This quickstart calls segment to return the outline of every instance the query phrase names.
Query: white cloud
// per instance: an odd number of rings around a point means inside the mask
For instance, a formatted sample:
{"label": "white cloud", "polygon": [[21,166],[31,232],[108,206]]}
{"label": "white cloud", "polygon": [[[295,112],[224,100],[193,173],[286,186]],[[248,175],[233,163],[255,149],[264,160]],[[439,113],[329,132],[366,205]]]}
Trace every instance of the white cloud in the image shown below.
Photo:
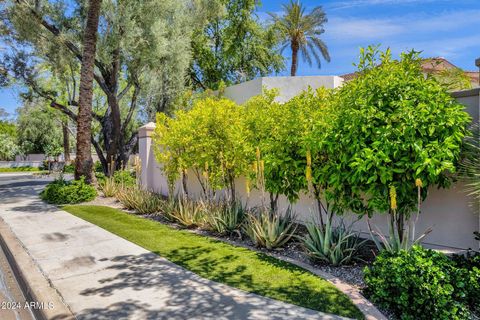
{"label": "white cloud", "polygon": [[344,9],[356,7],[382,5],[396,5],[409,4],[420,3],[424,4],[429,2],[442,1],[452,1],[450,0],[354,0],[350,1],[337,1],[333,4],[325,6],[333,10],[340,9]]}
{"label": "white cloud", "polygon": [[400,40],[406,37],[412,37],[417,38],[423,36],[427,36],[433,33],[438,37],[438,32],[448,32],[458,30],[467,30],[470,28],[479,28],[479,22],[480,10],[465,10],[461,11],[450,11],[434,16],[427,14],[410,14],[380,19],[379,18],[369,19],[364,18],[331,16],[326,27],[326,37],[336,41],[353,41],[357,42],[367,41],[380,42],[384,40]]}
{"label": "white cloud", "polygon": [[347,40],[354,39],[359,41],[364,40],[373,40],[375,41],[405,32],[404,26],[395,23],[395,21],[387,19],[369,19],[347,18],[340,18],[334,17],[329,19],[329,21],[325,28],[327,37],[336,39],[337,40]]}

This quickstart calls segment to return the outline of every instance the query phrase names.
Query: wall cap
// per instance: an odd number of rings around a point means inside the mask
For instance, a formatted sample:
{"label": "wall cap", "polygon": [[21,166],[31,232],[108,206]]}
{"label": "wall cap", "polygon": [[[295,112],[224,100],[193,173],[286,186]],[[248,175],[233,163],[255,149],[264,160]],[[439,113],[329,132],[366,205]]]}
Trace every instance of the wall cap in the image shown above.
{"label": "wall cap", "polygon": [[451,92],[452,97],[456,98],[474,96],[479,96],[480,94],[480,87],[475,88],[471,89],[457,91]]}
{"label": "wall cap", "polygon": [[139,138],[142,138],[151,137],[152,134],[156,126],[157,125],[153,122],[150,122],[146,124],[138,129],[139,134]]}

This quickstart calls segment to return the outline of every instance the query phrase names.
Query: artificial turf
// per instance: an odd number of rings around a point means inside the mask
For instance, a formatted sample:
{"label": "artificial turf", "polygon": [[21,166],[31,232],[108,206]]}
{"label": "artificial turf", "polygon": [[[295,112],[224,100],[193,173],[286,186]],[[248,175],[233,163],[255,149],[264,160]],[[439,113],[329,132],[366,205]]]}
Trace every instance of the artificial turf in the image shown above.
{"label": "artificial turf", "polygon": [[41,172],[42,170],[38,168],[34,167],[8,167],[6,168],[0,168],[0,173],[21,172]]}
{"label": "artificial turf", "polygon": [[250,292],[311,309],[352,318],[363,319],[363,315],[346,295],[342,293],[327,281],[297,266],[245,248],[235,246],[210,238],[182,230],[178,230],[158,222],[130,214],[114,208],[100,206],[70,205],[62,208],[66,211],[113,233],[159,255],[205,278]]}

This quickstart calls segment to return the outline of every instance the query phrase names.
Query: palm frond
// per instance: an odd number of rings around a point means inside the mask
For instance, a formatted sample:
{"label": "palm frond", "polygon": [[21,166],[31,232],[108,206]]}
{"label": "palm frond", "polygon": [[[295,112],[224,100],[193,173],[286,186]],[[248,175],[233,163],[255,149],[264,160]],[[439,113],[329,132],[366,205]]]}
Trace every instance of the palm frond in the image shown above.
{"label": "palm frond", "polygon": [[328,62],[332,61],[331,60],[328,49],[327,45],[320,39],[315,37],[310,37],[312,38],[309,38],[321,53],[324,59]]}

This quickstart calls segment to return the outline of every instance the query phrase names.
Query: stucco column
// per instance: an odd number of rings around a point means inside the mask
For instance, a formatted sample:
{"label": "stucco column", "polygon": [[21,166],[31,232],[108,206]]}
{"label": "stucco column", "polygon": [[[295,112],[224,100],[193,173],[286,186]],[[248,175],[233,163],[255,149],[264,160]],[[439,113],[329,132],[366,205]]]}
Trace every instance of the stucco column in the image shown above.
{"label": "stucco column", "polygon": [[142,186],[146,189],[151,189],[152,180],[148,178],[150,177],[149,171],[155,160],[151,146],[152,144],[152,138],[153,132],[155,128],[155,123],[150,122],[139,128],[139,155],[141,162],[141,175],[140,177]]}

